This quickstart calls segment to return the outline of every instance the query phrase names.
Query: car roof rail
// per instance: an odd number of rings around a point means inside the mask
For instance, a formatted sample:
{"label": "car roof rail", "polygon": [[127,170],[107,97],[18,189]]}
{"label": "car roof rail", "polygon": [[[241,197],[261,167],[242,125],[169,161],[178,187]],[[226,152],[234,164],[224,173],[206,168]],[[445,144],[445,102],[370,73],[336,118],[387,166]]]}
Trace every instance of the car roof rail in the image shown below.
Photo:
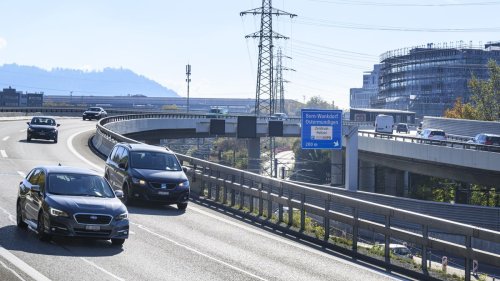
{"label": "car roof rail", "polygon": [[171,152],[172,151],[169,147],[165,146],[164,147],[166,150]]}

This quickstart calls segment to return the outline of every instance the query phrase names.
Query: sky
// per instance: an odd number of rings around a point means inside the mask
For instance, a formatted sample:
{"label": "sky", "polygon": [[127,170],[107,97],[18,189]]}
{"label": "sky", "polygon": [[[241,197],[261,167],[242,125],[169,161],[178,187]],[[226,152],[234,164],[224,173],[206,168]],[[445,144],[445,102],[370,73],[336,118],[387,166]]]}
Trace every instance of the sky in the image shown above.
{"label": "sky", "polygon": [[[189,63],[192,67],[190,97],[225,98],[255,98],[258,58],[257,39],[245,39],[245,35],[260,30],[260,17],[251,15],[240,16],[240,12],[261,6],[263,1],[253,0],[180,1],[166,0],[87,0],[83,1],[43,0],[1,0],[0,5],[0,65],[13,63],[40,67],[45,69],[66,68],[98,71],[107,67],[126,68],[156,81],[183,96],[187,96],[185,65]],[[465,44],[479,45],[491,41],[500,41],[499,0],[273,0],[274,8],[297,14],[294,19],[282,15],[273,19],[273,30],[288,37],[288,40],[275,40],[275,49],[281,48],[287,58],[283,59],[284,66],[295,71],[284,71],[285,86],[285,98],[304,102],[316,95],[345,109],[349,107],[349,89],[362,87],[362,73],[372,70],[383,52],[431,43],[453,43],[461,41]]]}

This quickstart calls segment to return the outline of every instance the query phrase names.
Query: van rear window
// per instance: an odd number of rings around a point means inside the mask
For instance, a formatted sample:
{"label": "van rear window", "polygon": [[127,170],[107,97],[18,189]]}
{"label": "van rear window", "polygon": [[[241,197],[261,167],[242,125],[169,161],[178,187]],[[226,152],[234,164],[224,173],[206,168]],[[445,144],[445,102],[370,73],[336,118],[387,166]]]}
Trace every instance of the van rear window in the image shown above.
{"label": "van rear window", "polygon": [[437,135],[441,136],[445,136],[445,133],[442,131],[432,131],[431,134],[436,136]]}

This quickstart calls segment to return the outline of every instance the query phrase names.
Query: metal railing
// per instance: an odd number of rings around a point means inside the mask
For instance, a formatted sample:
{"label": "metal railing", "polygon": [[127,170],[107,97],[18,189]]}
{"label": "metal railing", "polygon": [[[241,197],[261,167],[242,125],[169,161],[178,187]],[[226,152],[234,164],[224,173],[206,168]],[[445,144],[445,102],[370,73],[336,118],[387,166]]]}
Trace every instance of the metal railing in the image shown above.
{"label": "metal railing", "polygon": [[[203,198],[228,207],[236,207],[241,210],[247,205],[250,213],[256,213],[255,219],[263,219],[270,224],[274,213],[274,206],[278,206],[277,226],[284,223],[286,214],[288,225],[292,224],[294,217],[298,216],[299,226],[296,233],[302,233],[306,226],[306,214],[323,218],[323,228],[329,230],[331,221],[343,223],[352,227],[352,245],[349,252],[358,258],[367,260],[393,270],[425,279],[436,279],[429,275],[427,264],[428,249],[440,251],[465,259],[465,280],[470,280],[473,260],[500,268],[500,255],[472,247],[475,239],[495,244],[500,244],[500,232],[485,229],[378,204],[282,180],[267,177],[184,155],[177,154],[178,158],[188,170],[186,174],[190,177],[192,192]],[[391,263],[390,245],[391,239],[398,239],[420,246],[422,250],[421,272],[412,271]],[[363,230],[373,231],[384,236],[385,244],[383,252],[383,261],[371,258],[359,251],[359,233]],[[138,115],[109,117],[98,122],[96,134],[102,139],[106,140],[108,146],[118,142],[138,142],[111,131],[102,125],[106,123],[139,118]],[[463,237],[464,243],[453,243],[431,237],[430,232],[446,233]],[[320,244],[328,243],[331,232],[325,231],[323,237],[309,238]],[[383,224],[363,217],[364,212],[385,218]],[[397,224],[402,221],[420,226],[413,230],[403,229]],[[415,141],[424,141],[421,139],[410,137],[392,136]],[[145,114],[141,118],[159,118],[156,114],[151,115]],[[324,202],[323,205],[312,204],[308,199],[313,197],[315,202]],[[337,211],[334,207],[341,205],[346,212]],[[369,133],[370,135],[380,137],[381,134]]]}
{"label": "metal railing", "polygon": [[358,135],[367,137],[380,138],[391,139],[397,141],[416,143],[435,145],[472,150],[495,152],[500,153],[500,147],[491,145],[484,145],[464,142],[465,138],[455,137],[447,137],[448,139],[452,138],[457,140],[438,140],[426,139],[418,137],[406,136],[374,132],[358,131]]}

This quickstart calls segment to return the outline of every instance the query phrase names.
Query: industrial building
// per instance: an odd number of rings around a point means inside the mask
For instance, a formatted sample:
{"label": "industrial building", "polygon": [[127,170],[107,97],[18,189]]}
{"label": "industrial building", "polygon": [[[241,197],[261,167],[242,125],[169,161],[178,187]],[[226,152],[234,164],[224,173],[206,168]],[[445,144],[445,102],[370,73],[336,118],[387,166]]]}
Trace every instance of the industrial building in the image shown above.
{"label": "industrial building", "polygon": [[27,93],[25,94],[13,88],[9,87],[10,88],[4,88],[3,91],[0,91],[0,107],[40,107],[43,105],[43,93]]}
{"label": "industrial building", "polygon": [[452,107],[458,97],[462,97],[462,101],[469,102],[471,93],[467,84],[473,75],[480,79],[489,79],[487,63],[490,59],[500,62],[500,42],[492,42],[479,46],[461,42],[436,44],[430,43],[424,46],[401,49],[387,52],[381,55],[380,61],[382,65],[380,71],[379,90],[378,95],[371,99],[371,108],[394,109],[412,111],[416,113],[417,118],[424,116],[442,116],[445,110]]}

